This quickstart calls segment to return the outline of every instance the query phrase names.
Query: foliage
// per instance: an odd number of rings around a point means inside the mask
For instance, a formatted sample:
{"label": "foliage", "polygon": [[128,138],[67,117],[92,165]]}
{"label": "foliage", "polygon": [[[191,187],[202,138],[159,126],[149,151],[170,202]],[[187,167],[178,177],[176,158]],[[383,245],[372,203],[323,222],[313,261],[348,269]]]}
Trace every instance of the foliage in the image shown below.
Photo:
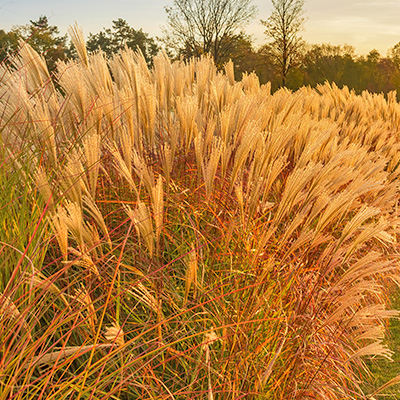
{"label": "foliage", "polygon": [[45,16],[41,16],[37,21],[31,20],[28,25],[14,27],[11,32],[30,45],[36,51],[40,54],[45,56],[50,72],[55,69],[57,61],[65,59],[65,54],[67,43],[67,36],[59,36],[59,31],[57,27],[49,24],[49,19]]}
{"label": "foliage", "polygon": [[398,69],[399,67],[400,69],[400,42],[398,43],[388,51],[388,58],[391,59]]}
{"label": "foliage", "polygon": [[322,84],[326,81],[333,82],[340,86],[350,83],[350,80],[348,74],[355,62],[354,48],[347,46],[335,46],[328,44],[322,44],[320,45],[314,45],[309,48],[304,57],[303,63],[303,67],[307,78],[306,82],[312,86],[316,86],[318,84]]}
{"label": "foliage", "polygon": [[94,51],[100,49],[109,57],[121,50],[126,46],[131,49],[136,50],[139,48],[143,54],[147,62],[150,63],[159,50],[159,49],[153,38],[151,37],[141,29],[137,30],[129,26],[126,20],[120,18],[113,21],[112,29],[104,29],[98,33],[94,34],[90,34],[87,43],[87,47],[89,51]]}
{"label": "foliage", "polygon": [[[298,70],[303,74],[303,79],[302,84],[306,84],[313,87],[326,81],[337,84],[340,88],[346,86],[355,90],[356,93],[360,93],[364,90],[377,93],[388,93],[400,88],[399,83],[400,76],[394,60],[391,58],[383,58],[376,50],[372,50],[366,57],[359,57],[354,54],[354,49],[349,46],[334,46],[327,44],[311,46],[305,54],[302,65]],[[301,85],[292,88],[296,89]]]}
{"label": "foliage", "polygon": [[18,35],[14,32],[5,32],[5,31],[1,29],[0,32],[0,59],[1,61],[5,61],[17,50],[18,46]]}
{"label": "foliage", "polygon": [[[283,88],[271,94],[270,85],[261,86],[253,73],[236,82],[232,62],[225,65],[225,73],[218,72],[211,57],[173,63],[163,54],[158,55],[151,70],[142,54],[127,48],[109,58],[101,52],[87,53],[79,28],[70,29],[80,59],[58,63],[55,86],[45,64],[29,45],[22,46],[10,69],[3,65],[0,84],[1,132],[5,154],[20,155],[12,165],[2,163],[4,177],[12,167],[18,171],[19,199],[9,187],[4,193],[10,205],[18,198],[32,214],[23,213],[30,241],[5,239],[19,251],[15,267],[5,261],[2,266],[12,272],[0,295],[0,399],[204,399],[364,399],[362,377],[368,370],[365,359],[392,356],[383,342],[386,321],[397,312],[386,309],[388,283],[399,283],[400,274],[397,253],[400,157],[397,127],[400,121],[400,107],[392,93],[388,98],[366,92],[361,95],[327,84],[292,92]],[[37,258],[26,257],[32,245]],[[27,189],[33,199],[25,203]]]}

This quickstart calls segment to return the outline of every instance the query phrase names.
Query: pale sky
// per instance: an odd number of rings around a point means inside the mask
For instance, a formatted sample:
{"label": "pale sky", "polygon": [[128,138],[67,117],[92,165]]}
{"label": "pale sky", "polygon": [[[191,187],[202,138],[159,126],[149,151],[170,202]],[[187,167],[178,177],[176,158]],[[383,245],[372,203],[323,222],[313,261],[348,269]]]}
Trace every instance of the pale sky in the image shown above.
{"label": "pale sky", "polygon": [[[377,49],[382,55],[386,55],[387,50],[400,41],[400,0],[306,0],[304,9],[306,20],[303,38],[310,44],[316,43],[347,44],[354,46],[357,54],[366,54],[373,49]],[[8,30],[14,25],[25,25],[31,20],[36,20],[42,15],[46,15],[49,19],[51,24],[58,26],[62,34],[66,33],[67,27],[77,21],[86,34],[99,32],[103,27],[111,27],[112,21],[118,18],[123,18],[135,29],[141,28],[152,36],[161,35],[161,26],[166,24],[165,6],[171,4],[173,0],[15,0],[0,0],[0,29]],[[263,33],[263,26],[259,23],[259,19],[267,19],[272,9],[270,0],[253,0],[254,4],[258,7],[258,14],[255,20],[246,28],[246,32],[252,34],[257,45],[265,43],[266,39]]]}

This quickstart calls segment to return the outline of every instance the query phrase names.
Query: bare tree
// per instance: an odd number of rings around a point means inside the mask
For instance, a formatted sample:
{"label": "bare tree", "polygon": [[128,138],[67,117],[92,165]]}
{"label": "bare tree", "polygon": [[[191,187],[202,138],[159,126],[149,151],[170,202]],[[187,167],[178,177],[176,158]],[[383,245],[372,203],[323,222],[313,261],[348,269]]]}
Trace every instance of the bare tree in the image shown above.
{"label": "bare tree", "polygon": [[165,31],[167,40],[170,46],[174,48],[178,53],[188,56],[198,56],[206,53],[211,54],[217,64],[226,58],[233,43],[237,37],[243,36],[243,33],[238,33],[249,21],[255,17],[257,9],[252,4],[252,0],[173,0],[173,5],[166,8],[168,26]]}
{"label": "bare tree", "polygon": [[304,0],[272,0],[273,11],[270,17],[266,20],[261,20],[261,22],[266,28],[265,34],[271,39],[270,48],[271,55],[280,71],[282,82],[282,86],[286,86],[286,78],[289,70],[299,64],[304,42],[299,33],[302,31],[304,23],[303,12]]}

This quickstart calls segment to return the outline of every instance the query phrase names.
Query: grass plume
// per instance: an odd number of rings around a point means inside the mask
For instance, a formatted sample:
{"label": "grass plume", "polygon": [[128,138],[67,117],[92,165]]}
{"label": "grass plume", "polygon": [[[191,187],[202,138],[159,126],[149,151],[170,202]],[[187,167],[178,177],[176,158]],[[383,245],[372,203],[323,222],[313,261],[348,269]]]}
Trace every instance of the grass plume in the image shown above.
{"label": "grass plume", "polygon": [[[392,96],[355,93],[326,83],[315,89],[303,88],[293,93],[284,88],[272,94],[270,85],[261,86],[254,74],[235,83],[232,62],[220,73],[208,57],[172,63],[164,53],[157,56],[150,70],[141,53],[125,49],[108,60],[99,50],[91,54],[85,49],[82,31],[76,26],[69,30],[80,59],[60,62],[52,78],[42,58],[24,43],[11,66],[4,66],[0,88],[0,187],[2,191],[0,221],[1,280],[0,285],[0,400],[93,398],[112,399],[305,399],[316,398],[326,400],[366,398],[363,380],[368,378],[368,358],[391,358],[392,352],[383,342],[387,321],[397,315],[387,302],[389,293],[400,284],[398,249],[399,156],[400,142],[397,129],[400,119],[400,106]],[[379,388],[370,391],[377,396]]]}

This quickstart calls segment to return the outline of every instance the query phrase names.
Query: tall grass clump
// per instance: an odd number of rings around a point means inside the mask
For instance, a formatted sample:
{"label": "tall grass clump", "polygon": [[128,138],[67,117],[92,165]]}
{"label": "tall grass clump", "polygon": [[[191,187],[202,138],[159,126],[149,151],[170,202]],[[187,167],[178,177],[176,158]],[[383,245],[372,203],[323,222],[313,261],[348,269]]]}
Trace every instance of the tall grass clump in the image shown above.
{"label": "tall grass clump", "polygon": [[387,99],[366,92],[361,95],[326,84],[315,89],[303,88],[293,94],[284,88],[271,95],[269,85],[260,86],[255,75],[244,75],[241,82],[234,82],[231,63],[220,74],[208,57],[173,63],[161,53],[150,70],[141,54],[126,49],[109,59],[101,52],[87,53],[81,31],[76,26],[70,30],[80,59],[60,62],[52,78],[42,58],[24,42],[10,67],[2,66],[0,88],[2,205],[0,234],[2,257],[0,305],[0,399],[13,399],[366,399],[363,389],[368,372],[368,359],[391,358],[391,351],[383,343],[388,319],[396,314],[386,299],[399,282],[398,250],[399,140],[400,107],[392,93]]}

